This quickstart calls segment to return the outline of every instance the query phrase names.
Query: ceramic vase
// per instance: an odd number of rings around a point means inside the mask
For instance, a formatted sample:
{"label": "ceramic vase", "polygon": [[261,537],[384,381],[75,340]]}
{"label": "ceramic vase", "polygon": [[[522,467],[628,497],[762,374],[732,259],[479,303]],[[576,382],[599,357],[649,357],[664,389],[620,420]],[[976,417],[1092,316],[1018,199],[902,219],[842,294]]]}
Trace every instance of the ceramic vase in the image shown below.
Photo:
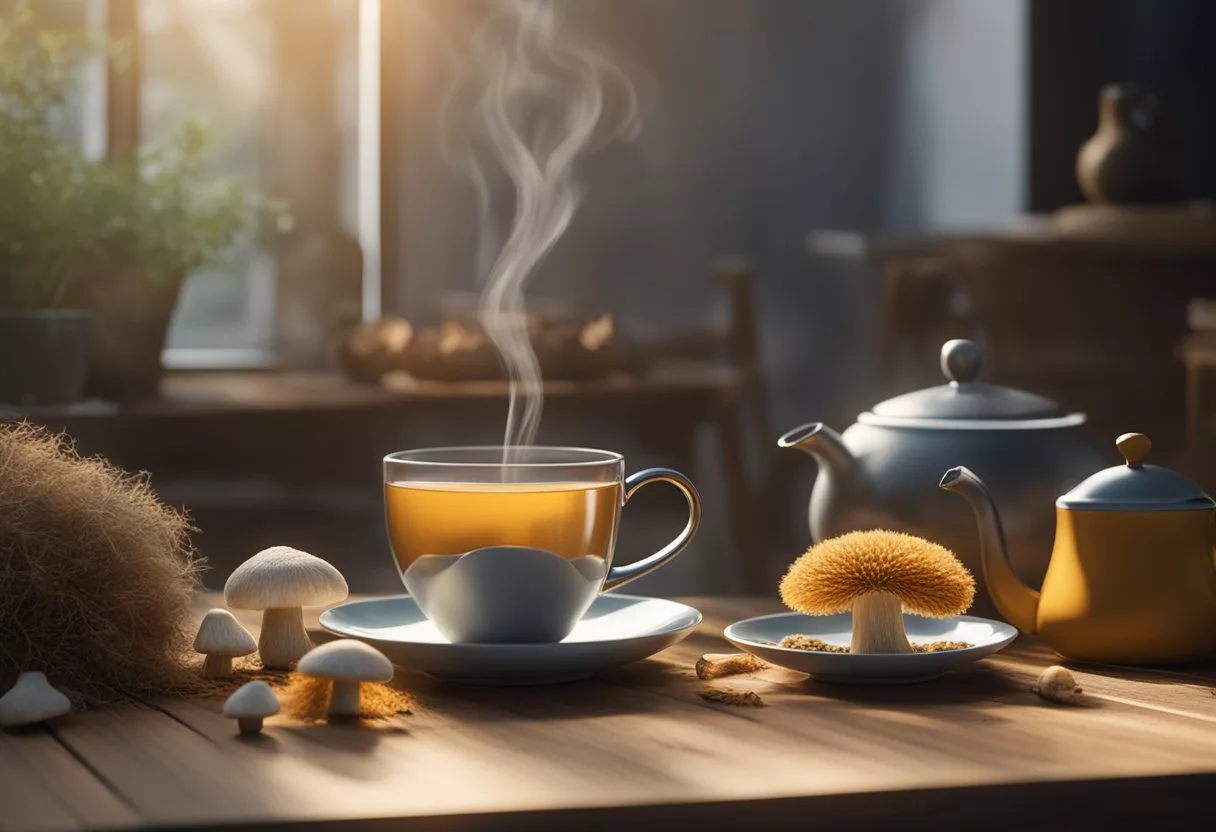
{"label": "ceramic vase", "polygon": [[1157,96],[1130,86],[1111,84],[1102,89],[1099,99],[1099,120],[1097,132],[1080,148],[1076,163],[1077,181],[1086,199],[1092,203],[1123,204],[1175,203],[1183,199],[1179,164],[1180,156],[1171,145]]}

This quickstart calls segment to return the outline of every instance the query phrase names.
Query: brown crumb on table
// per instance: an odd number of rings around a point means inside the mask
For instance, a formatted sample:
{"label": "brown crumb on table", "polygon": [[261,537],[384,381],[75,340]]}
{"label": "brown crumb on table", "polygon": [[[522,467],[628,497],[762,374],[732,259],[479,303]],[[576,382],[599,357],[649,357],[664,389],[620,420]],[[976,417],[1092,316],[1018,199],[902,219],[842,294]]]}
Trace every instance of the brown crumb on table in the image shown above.
{"label": "brown crumb on table", "polygon": [[766,704],[760,695],[753,691],[747,691],[725,688],[709,688],[698,693],[704,701],[736,706],[745,706],[762,707]]}
{"label": "brown crumb on table", "polygon": [[742,674],[760,671],[768,668],[769,664],[762,659],[747,653],[726,654],[722,653],[706,653],[696,663],[695,670],[698,677],[703,680],[710,680],[726,676]]}
{"label": "brown crumb on table", "polygon": [[[779,646],[786,648],[832,653],[846,653],[850,652],[848,647],[832,644],[810,636],[801,634],[791,634],[783,638]],[[969,643],[958,641],[940,641],[928,643],[911,645],[914,653],[924,653],[963,649],[971,647]]]}

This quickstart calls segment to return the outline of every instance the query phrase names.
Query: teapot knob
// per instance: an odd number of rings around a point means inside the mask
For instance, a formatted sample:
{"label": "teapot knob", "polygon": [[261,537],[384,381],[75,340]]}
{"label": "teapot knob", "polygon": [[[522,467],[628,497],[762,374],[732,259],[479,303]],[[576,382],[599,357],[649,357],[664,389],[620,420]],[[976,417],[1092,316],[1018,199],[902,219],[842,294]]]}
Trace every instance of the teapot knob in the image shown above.
{"label": "teapot knob", "polygon": [[1151,448],[1152,444],[1150,439],[1142,433],[1126,433],[1117,437],[1116,446],[1125,459],[1127,466],[1133,468],[1139,468],[1143,459]]}
{"label": "teapot knob", "polygon": [[980,347],[973,341],[962,339],[954,339],[945,343],[942,348],[940,362],[943,373],[953,384],[963,384],[971,382],[978,376],[983,364],[983,356]]}

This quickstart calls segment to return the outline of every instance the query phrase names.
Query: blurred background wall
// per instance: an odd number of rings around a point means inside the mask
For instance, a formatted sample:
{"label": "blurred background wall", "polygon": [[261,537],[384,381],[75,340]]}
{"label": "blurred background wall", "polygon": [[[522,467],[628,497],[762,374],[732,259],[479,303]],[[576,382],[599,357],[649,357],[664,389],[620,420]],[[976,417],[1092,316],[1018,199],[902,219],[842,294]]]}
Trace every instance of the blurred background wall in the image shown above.
{"label": "blurred background wall", "polygon": [[[1216,197],[1216,49],[1216,4],[1198,0],[561,0],[573,26],[604,44],[633,79],[645,108],[640,136],[581,160],[581,211],[531,283],[530,297],[590,316],[608,311],[628,340],[645,344],[728,323],[729,297],[710,272],[723,255],[742,256],[755,267],[755,323],[771,426],[750,441],[751,467],[768,477],[764,522],[753,547],[729,542],[727,478],[712,431],[697,432],[692,474],[706,497],[706,525],[689,554],[639,587],[650,592],[728,591],[738,586],[743,561],[761,559],[773,575],[808,542],[804,505],[816,472],[804,456],[772,463],[775,435],[802,422],[825,421],[841,430],[877,399],[938,380],[937,347],[971,327],[975,313],[951,287],[911,304],[891,303],[886,252],[921,257],[936,241],[965,231],[992,237],[1082,199],[1073,174],[1077,149],[1096,128],[1098,90],[1107,82],[1137,82],[1159,91],[1186,142],[1188,196]],[[444,100],[470,38],[493,4],[483,0],[45,0],[96,31],[139,31],[138,66],[125,76],[95,66],[74,126],[98,153],[117,137],[131,147],[188,116],[218,123],[223,172],[293,202],[296,225],[288,234],[243,245],[232,262],[191,273],[176,311],[165,357],[171,368],[305,370],[335,378],[336,320],[353,318],[368,293],[417,326],[437,324],[454,296],[476,290],[478,241],[472,188],[444,159],[439,139]],[[310,413],[196,415],[197,431],[180,441],[158,416],[145,423],[125,412],[80,423],[81,447],[149,471],[168,500],[192,508],[217,580],[259,546],[291,542],[341,561],[359,589],[396,589],[383,530],[378,463],[381,453],[423,445],[496,442],[501,438],[505,403],[471,405],[448,419],[351,404],[367,392],[347,386],[339,395],[312,397]],[[1103,331],[1072,353],[1048,337],[991,351],[991,379],[1052,394],[1071,408],[1083,374],[1098,393],[1116,387],[1096,370],[1117,371]],[[1160,316],[1167,321],[1142,367],[1173,385],[1155,398],[1178,424],[1153,440],[1182,446],[1182,367],[1173,354],[1189,298],[1205,295],[1206,261],[1162,247],[1146,251],[1131,280],[1145,298],[1162,293],[1139,277],[1190,270]],[[1001,256],[975,270],[980,285],[1042,275],[1042,292],[1086,271],[1071,301],[1085,309],[1127,257],[1031,245],[1038,260]],[[554,406],[543,421],[540,440],[624,450],[631,468],[670,463],[633,423]],[[669,538],[680,509],[678,497],[656,489],[629,505],[620,556],[632,558]],[[927,321],[917,340],[894,344],[887,337],[893,313]],[[368,103],[391,124],[382,148],[366,147]],[[1065,310],[1048,322],[1065,336],[1085,314]],[[1121,419],[1124,404],[1097,397],[1084,406]],[[1073,363],[1054,376],[1039,371],[1060,356]],[[383,262],[382,288],[360,280]],[[367,23],[371,6],[380,9],[381,30]],[[366,44],[376,42],[384,54],[367,60]],[[1014,319],[998,298],[995,317]],[[390,219],[381,228],[368,204]],[[344,425],[346,409],[365,420]]]}
{"label": "blurred background wall", "polygon": [[[648,106],[641,135],[633,144],[612,146],[583,163],[580,213],[532,284],[536,295],[561,295],[589,309],[613,311],[621,325],[643,338],[725,314],[723,300],[707,283],[709,267],[721,255],[743,254],[757,266],[763,347],[778,422],[847,416],[865,401],[875,285],[867,274],[839,274],[809,265],[802,241],[812,228],[876,230],[975,225],[1010,218],[1023,208],[1026,146],[1026,4],[1020,1],[980,4],[954,0],[763,0],[655,0],[630,3],[571,3],[585,24],[631,67]],[[481,4],[464,0],[417,2],[411,19],[409,75],[401,79],[411,129],[401,182],[401,266],[398,274],[400,311],[412,317],[432,315],[443,291],[474,289],[476,240],[472,194],[462,177],[442,164],[435,125],[450,74],[444,52],[463,42]]]}
{"label": "blurred background wall", "polygon": [[[634,143],[614,145],[583,162],[581,211],[532,284],[534,293],[571,300],[588,312],[610,311],[624,330],[639,338],[659,337],[724,317],[726,300],[708,281],[711,266],[721,255],[742,255],[754,263],[761,347],[776,427],[823,419],[843,427],[876,398],[873,383],[877,280],[873,271],[857,263],[810,262],[803,241],[814,228],[915,229],[979,225],[1012,217],[1023,208],[1026,163],[1026,3],[970,3],[963,0],[763,0],[656,0],[628,3],[569,3],[576,18],[630,68],[646,104],[642,133]],[[471,188],[442,162],[435,125],[451,73],[445,53],[461,47],[483,4],[461,0],[418,2],[409,18],[409,71],[401,80],[410,129],[401,180],[401,252],[397,308],[412,320],[434,315],[443,291],[474,289],[476,236]],[[723,588],[735,556],[723,546],[718,514],[696,545],[697,554],[653,577],[654,590]],[[799,528],[814,471],[806,459],[806,475],[788,497],[790,526]],[[587,436],[585,444],[628,443],[628,437]],[[720,495],[719,484],[707,482],[711,498]],[[546,422],[541,437],[559,426]]]}

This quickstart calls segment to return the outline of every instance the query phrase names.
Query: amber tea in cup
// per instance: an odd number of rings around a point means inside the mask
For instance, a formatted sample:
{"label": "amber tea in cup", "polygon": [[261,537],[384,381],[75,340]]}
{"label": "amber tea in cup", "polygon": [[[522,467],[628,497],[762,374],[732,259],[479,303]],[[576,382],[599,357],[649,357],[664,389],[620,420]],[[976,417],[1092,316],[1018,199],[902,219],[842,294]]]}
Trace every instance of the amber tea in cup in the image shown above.
{"label": "amber tea in cup", "polygon": [[590,554],[607,559],[612,551],[622,499],[622,484],[614,482],[492,483],[407,482],[386,484],[386,509],[389,537],[399,570],[404,571],[421,556],[460,554],[487,546],[514,545],[543,549],[570,559]]}
{"label": "amber tea in cup", "polygon": [[[683,549],[694,533],[701,513],[696,488],[680,473],[666,469],[649,469],[625,478],[623,457],[613,452],[574,448],[526,447],[470,447],[406,451],[384,458],[386,520],[393,556],[408,591],[450,641],[555,641],[564,637],[600,591],[614,588],[657,568]],[[687,496],[690,519],[678,537],[658,552],[628,566],[611,566],[622,507],[635,490],[655,480],[673,484]]]}

